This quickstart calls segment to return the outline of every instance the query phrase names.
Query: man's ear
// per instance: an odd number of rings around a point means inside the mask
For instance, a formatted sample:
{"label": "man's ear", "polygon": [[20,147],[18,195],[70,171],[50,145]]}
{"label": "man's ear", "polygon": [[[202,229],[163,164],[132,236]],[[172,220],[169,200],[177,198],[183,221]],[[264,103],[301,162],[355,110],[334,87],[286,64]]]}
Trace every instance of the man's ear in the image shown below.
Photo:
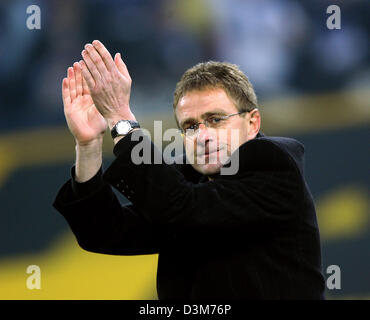
{"label": "man's ear", "polygon": [[257,108],[250,112],[249,124],[248,135],[248,139],[252,139],[256,137],[256,136],[260,130],[261,124],[261,116],[259,111]]}

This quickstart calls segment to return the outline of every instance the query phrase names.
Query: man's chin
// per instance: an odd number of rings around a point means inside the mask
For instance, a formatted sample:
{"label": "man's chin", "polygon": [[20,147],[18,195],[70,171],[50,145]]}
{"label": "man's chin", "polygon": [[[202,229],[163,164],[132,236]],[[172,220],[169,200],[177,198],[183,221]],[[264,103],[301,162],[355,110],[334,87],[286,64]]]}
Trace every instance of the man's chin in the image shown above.
{"label": "man's chin", "polygon": [[222,164],[218,163],[216,164],[198,164],[194,166],[194,169],[198,171],[200,173],[204,175],[209,176],[215,175],[219,173],[222,166]]}

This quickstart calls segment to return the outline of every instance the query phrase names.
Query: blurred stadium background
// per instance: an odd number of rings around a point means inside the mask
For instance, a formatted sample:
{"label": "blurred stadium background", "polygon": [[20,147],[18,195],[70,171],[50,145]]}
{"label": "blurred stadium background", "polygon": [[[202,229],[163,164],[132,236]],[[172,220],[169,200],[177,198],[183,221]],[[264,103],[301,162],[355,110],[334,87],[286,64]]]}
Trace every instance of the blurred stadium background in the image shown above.
{"label": "blurred stadium background", "polygon": [[[74,159],[74,141],[66,126],[61,97],[61,82],[68,66],[79,59],[83,44],[100,39],[112,53],[121,52],[133,79],[132,108],[138,120],[149,130],[153,128],[153,120],[164,120],[164,129],[176,126],[172,114],[172,96],[175,84],[185,69],[199,62],[212,59],[237,63],[254,84],[261,105],[263,124],[262,131],[267,134],[295,137],[306,145],[306,176],[315,199],[322,241],[323,269],[327,279],[327,266],[338,265],[341,269],[341,290],[327,290],[328,299],[370,299],[370,204],[369,199],[370,45],[370,1],[280,0],[65,0],[32,1],[16,0],[0,2],[0,204],[0,299],[155,299],[156,255],[125,257],[91,254],[79,248],[65,221],[51,206],[59,187],[69,178]],[[326,26],[326,7],[336,3],[341,9],[341,30],[329,30]],[[26,26],[26,7],[33,4],[41,7],[41,30],[28,30]],[[37,264],[41,269],[41,290],[26,289],[26,267]],[[104,168],[113,160],[111,139],[107,135],[104,148]],[[123,204],[128,201],[120,195]]]}

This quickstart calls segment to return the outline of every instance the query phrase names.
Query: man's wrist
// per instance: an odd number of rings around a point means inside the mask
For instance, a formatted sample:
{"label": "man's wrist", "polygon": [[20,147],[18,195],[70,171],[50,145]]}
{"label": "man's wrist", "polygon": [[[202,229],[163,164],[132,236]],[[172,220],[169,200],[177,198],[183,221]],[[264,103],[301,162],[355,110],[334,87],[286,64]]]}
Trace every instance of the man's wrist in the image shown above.
{"label": "man's wrist", "polygon": [[91,149],[95,149],[93,148],[100,147],[103,143],[103,135],[100,136],[90,141],[82,142],[81,142],[76,139],[75,138],[76,147],[77,147],[81,149],[87,149],[85,150]]}
{"label": "man's wrist", "polygon": [[137,121],[135,117],[131,111],[125,113],[114,115],[106,119],[110,130],[116,125],[118,121],[123,120],[128,120]]}
{"label": "man's wrist", "polygon": [[[111,131],[116,124],[121,120],[126,120],[137,121],[135,117],[131,111],[130,111],[114,115],[106,119],[110,130]],[[113,139],[115,145],[116,144],[120,141],[120,140],[126,136],[127,135],[120,135]],[[131,132],[138,129],[139,128],[134,128],[134,129],[129,132]]]}

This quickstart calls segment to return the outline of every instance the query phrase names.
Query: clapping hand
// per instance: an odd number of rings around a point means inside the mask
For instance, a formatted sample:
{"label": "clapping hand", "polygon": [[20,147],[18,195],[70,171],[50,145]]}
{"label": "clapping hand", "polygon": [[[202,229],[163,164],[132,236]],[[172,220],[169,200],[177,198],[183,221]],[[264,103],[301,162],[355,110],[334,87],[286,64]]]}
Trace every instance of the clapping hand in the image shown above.
{"label": "clapping hand", "polygon": [[86,44],[85,48],[82,52],[83,61],[80,61],[83,76],[89,88],[91,95],[96,107],[100,113],[106,120],[111,129],[117,121],[124,119],[131,120],[136,120],[130,109],[129,101],[132,81],[126,66],[118,52],[113,59],[109,52],[100,41],[96,40],[91,44]]}
{"label": "clapping hand", "polygon": [[73,66],[68,68],[67,74],[67,78],[64,78],[62,84],[62,92],[64,108],[64,112],[68,126],[77,143],[81,145],[86,145],[98,139],[101,139],[108,126],[107,122],[95,106],[92,98],[90,94],[88,86],[82,75],[82,70],[80,64],[76,62]]}

